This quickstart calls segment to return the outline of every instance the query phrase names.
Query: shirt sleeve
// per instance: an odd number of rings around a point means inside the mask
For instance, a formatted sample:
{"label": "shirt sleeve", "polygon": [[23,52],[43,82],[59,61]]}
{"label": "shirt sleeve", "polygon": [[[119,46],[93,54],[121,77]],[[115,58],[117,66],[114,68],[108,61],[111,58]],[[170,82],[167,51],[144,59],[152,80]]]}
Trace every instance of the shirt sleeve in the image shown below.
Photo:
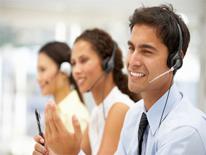
{"label": "shirt sleeve", "polygon": [[206,155],[206,151],[201,137],[197,130],[194,129],[190,127],[182,127],[177,129],[176,129],[168,134],[163,136],[158,140],[159,142],[157,149],[157,155],[167,155],[165,154],[174,155]]}

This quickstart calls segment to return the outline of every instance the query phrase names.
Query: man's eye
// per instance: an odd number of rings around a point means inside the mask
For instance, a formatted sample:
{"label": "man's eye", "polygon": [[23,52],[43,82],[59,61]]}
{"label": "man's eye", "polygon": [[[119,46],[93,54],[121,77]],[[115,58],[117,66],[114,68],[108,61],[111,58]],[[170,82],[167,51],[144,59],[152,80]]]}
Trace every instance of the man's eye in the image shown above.
{"label": "man's eye", "polygon": [[129,52],[133,52],[134,50],[134,48],[130,46],[128,48]]}

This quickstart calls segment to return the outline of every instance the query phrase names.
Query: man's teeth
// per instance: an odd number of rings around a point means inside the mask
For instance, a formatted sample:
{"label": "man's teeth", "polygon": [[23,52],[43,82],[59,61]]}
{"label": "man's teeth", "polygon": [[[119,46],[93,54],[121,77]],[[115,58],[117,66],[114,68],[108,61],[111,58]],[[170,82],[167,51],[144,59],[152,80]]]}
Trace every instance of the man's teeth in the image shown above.
{"label": "man's teeth", "polygon": [[131,75],[137,77],[142,77],[146,75],[144,73],[136,72],[138,73],[132,72],[131,71]]}

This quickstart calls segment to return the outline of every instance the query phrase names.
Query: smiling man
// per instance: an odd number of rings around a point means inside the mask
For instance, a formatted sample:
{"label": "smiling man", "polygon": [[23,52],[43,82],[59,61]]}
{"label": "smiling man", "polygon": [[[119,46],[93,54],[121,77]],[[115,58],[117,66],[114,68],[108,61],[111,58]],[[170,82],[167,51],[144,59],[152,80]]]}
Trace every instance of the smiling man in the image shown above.
{"label": "smiling man", "polygon": [[206,115],[192,106],[184,94],[179,91],[173,81],[175,73],[182,66],[183,60],[187,50],[190,38],[189,30],[183,20],[173,10],[171,6],[161,5],[163,6],[151,7],[147,7],[136,9],[130,20],[131,37],[128,42],[128,50],[127,67],[129,75],[129,81],[128,85],[130,90],[136,93],[141,94],[142,100],[129,110],[125,119],[118,148],[115,155],[195,155],[206,155]]}

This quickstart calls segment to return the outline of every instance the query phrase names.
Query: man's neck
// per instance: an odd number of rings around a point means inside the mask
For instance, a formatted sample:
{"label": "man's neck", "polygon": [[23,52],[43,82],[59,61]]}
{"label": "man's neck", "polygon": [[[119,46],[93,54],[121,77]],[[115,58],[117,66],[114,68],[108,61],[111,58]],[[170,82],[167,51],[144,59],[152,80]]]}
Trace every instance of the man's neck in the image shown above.
{"label": "man's neck", "polygon": [[170,84],[160,89],[151,90],[146,92],[141,93],[142,97],[143,98],[145,107],[147,111],[163,96],[169,89],[172,84]]}

